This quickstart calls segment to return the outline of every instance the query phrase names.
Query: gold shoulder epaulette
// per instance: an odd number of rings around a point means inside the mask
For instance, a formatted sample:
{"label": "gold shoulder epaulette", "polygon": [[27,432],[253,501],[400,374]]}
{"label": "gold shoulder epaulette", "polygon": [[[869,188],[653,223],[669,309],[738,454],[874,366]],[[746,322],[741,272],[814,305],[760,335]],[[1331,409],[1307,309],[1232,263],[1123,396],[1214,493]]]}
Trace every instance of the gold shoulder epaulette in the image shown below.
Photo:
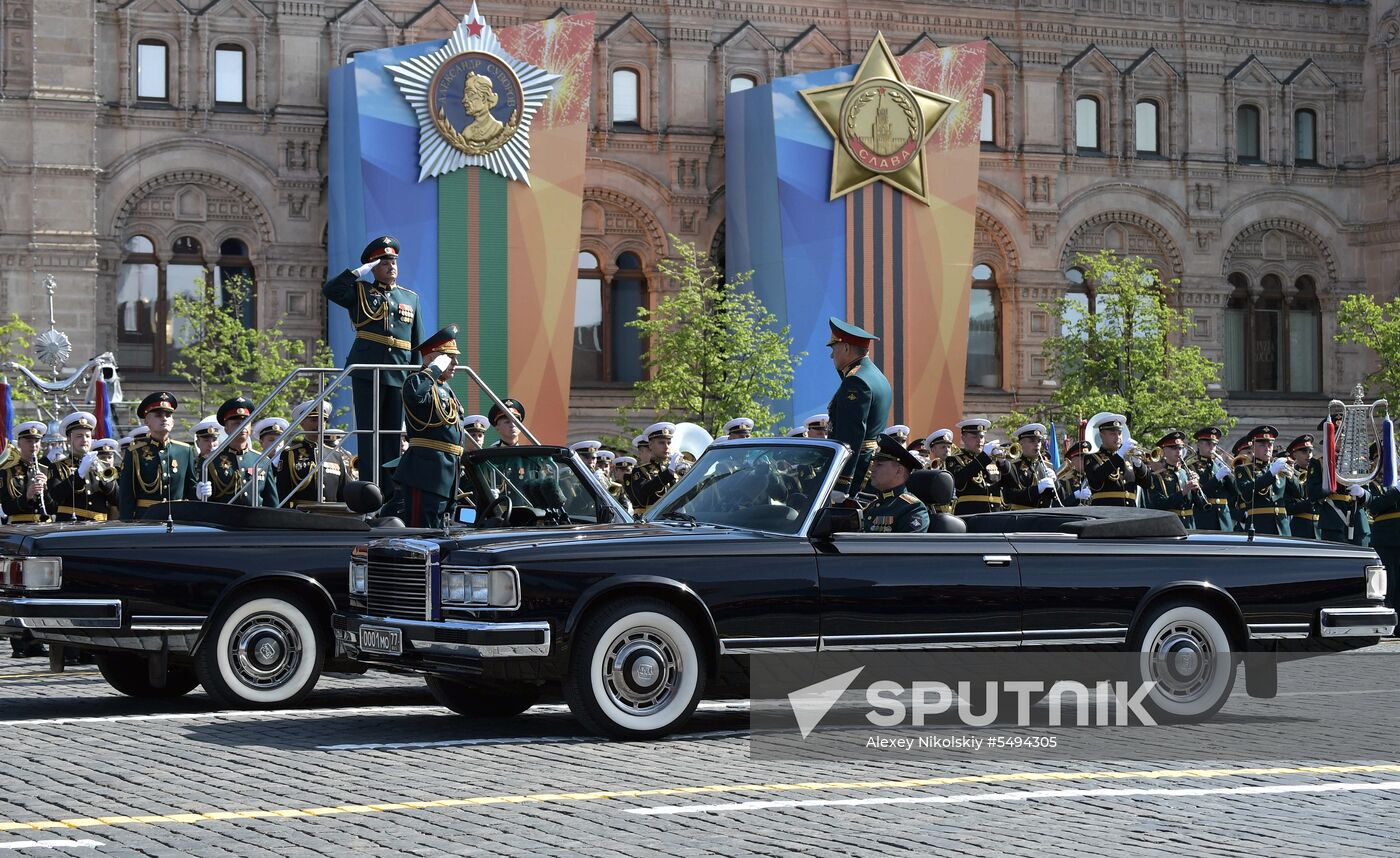
{"label": "gold shoulder epaulette", "polygon": [[187,448],[192,446],[191,444],[172,438],[167,442],[172,446],[187,447]]}
{"label": "gold shoulder epaulette", "polygon": [[400,284],[395,284],[395,288],[401,289],[406,292],[416,295],[417,293],[413,290],[407,287]]}
{"label": "gold shoulder epaulette", "polygon": [[900,498],[906,502],[909,503],[921,502],[919,498],[910,492],[905,492],[901,494]]}

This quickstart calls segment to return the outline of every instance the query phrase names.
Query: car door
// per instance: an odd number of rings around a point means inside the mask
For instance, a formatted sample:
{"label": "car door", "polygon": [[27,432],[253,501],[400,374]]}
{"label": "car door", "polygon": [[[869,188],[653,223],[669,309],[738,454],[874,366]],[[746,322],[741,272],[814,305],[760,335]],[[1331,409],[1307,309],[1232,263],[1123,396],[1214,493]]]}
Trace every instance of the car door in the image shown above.
{"label": "car door", "polygon": [[[1074,643],[1119,643],[1127,639],[1129,623],[1140,600],[1161,577],[1159,570],[1171,564],[1157,553],[1166,547],[1152,543],[1078,539],[1074,534],[1052,533],[1021,533],[1009,535],[1020,565],[1024,596],[1023,627],[1025,643],[1035,645]],[[1183,569],[1188,578],[1197,573],[1187,567]]]}
{"label": "car door", "polygon": [[1007,538],[1001,534],[882,534],[846,533],[818,543],[822,649],[917,649],[947,646],[981,646],[1016,645],[1020,636],[1020,579],[1018,562]]}

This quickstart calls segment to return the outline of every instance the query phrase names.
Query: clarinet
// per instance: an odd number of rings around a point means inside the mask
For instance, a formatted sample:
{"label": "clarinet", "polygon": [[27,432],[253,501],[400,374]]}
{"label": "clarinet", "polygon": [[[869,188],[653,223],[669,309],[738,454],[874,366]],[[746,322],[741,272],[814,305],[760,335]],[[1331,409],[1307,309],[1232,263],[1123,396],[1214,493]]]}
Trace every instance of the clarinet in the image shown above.
{"label": "clarinet", "polygon": [[[28,481],[26,488],[26,494],[29,487],[35,481],[39,474],[39,466],[37,460],[29,461]],[[36,499],[41,519],[47,519],[47,513],[44,501],[44,491],[41,487],[36,493]]]}

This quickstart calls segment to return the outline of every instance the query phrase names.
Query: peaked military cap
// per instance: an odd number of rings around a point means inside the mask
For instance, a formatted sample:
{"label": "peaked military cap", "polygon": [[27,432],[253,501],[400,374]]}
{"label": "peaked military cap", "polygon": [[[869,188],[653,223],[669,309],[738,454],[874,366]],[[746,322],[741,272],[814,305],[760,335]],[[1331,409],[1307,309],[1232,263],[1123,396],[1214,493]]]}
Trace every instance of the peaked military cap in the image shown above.
{"label": "peaked military cap", "polygon": [[584,440],[570,445],[571,450],[582,455],[596,456],[597,452],[602,446],[601,442],[596,440]]}
{"label": "peaked military cap", "polygon": [[633,446],[636,448],[643,448],[648,446],[648,441],[645,433],[641,433],[633,438]]}
{"label": "peaked military cap", "polygon": [[1291,453],[1296,450],[1305,448],[1310,449],[1314,447],[1314,435],[1304,433],[1291,441],[1287,448],[1287,452]]}
{"label": "peaked military cap", "polygon": [[962,433],[968,433],[975,434],[984,433],[991,425],[990,421],[984,418],[970,418],[958,422],[954,426]]}
{"label": "peaked military cap", "polygon": [[636,458],[629,456],[619,456],[615,458],[613,463],[615,467],[622,469],[630,469],[636,465]]}
{"label": "peaked military cap", "polygon": [[1175,430],[1165,434],[1157,443],[1157,446],[1165,448],[1169,446],[1178,447],[1185,447],[1185,432]]}
{"label": "peaked military cap", "polygon": [[661,437],[668,438],[673,437],[677,427],[674,423],[663,421],[649,425],[645,431],[648,440]]}
{"label": "peaked military cap", "polygon": [[490,422],[485,415],[469,415],[463,421],[463,429],[477,429],[483,432],[490,428]]}
{"label": "peaked military cap", "polygon": [[192,429],[192,433],[195,438],[215,438],[221,433],[221,424],[214,416],[210,416],[196,424]]}
{"label": "peaked military cap", "polygon": [[841,341],[857,347],[868,349],[872,343],[880,338],[865,329],[833,316],[828,318],[831,331],[831,337],[826,345],[831,346]]}
{"label": "peaked military cap", "polygon": [[[507,398],[502,400],[504,404],[510,411],[514,413],[519,420],[523,421],[525,417],[525,408],[517,399]],[[493,426],[506,416],[506,411],[499,406],[493,404],[488,413],[488,420]]]}
{"label": "peaked military cap", "polygon": [[144,418],[151,410],[163,410],[173,412],[177,410],[178,402],[175,396],[167,391],[158,391],[150,394],[143,399],[137,409],[137,417]]}
{"label": "peaked military cap", "polygon": [[29,439],[38,440],[42,439],[47,429],[47,425],[39,421],[26,421],[21,423],[16,427],[15,434],[16,440]]}
{"label": "peaked military cap", "polygon": [[807,437],[807,431],[805,427],[798,427],[791,430],[787,433],[787,437],[792,438],[803,438]]}
{"label": "peaked military cap", "polygon": [[883,430],[883,434],[891,436],[903,444],[907,444],[911,429],[907,425],[898,424],[890,426]]}
{"label": "peaked military cap", "polygon": [[1223,436],[1222,430],[1217,427],[1209,426],[1197,430],[1194,435],[1195,440],[1209,440],[1220,441]]}
{"label": "peaked military cap", "polygon": [[216,414],[216,419],[220,426],[232,419],[237,419],[241,420],[249,416],[255,408],[255,404],[249,399],[245,397],[234,397],[224,402],[219,408]]}
{"label": "peaked military cap", "polygon": [[117,440],[109,438],[95,440],[92,445],[92,450],[98,450],[107,449],[115,452],[119,450],[120,446]]}
{"label": "peaked military cap", "polygon": [[1088,452],[1091,446],[1088,441],[1077,441],[1072,442],[1067,445],[1064,456],[1068,457],[1072,457],[1076,455],[1081,455]]}
{"label": "peaked military cap", "polygon": [[254,427],[254,434],[259,437],[269,433],[281,434],[285,432],[289,425],[288,421],[279,417],[270,417],[259,421]]}
{"label": "peaked military cap", "polygon": [[1250,441],[1272,441],[1277,439],[1278,435],[1278,431],[1275,427],[1265,424],[1256,427],[1249,432],[1247,436]]}
{"label": "peaked military cap", "polygon": [[950,444],[954,443],[954,436],[951,429],[944,428],[935,431],[926,437],[926,442],[930,447],[939,443],[945,443]]}
{"label": "peaked military cap", "polygon": [[1016,438],[1034,437],[1043,440],[1047,437],[1047,431],[1045,426],[1040,423],[1031,423],[1022,426],[1016,430]]}
{"label": "peaked military cap", "polygon": [[828,413],[818,413],[807,417],[804,421],[804,427],[824,429],[829,426],[830,419]]}
{"label": "peaked military cap", "polygon": [[744,417],[738,417],[730,420],[723,425],[722,431],[727,434],[731,433],[737,430],[741,430],[745,432],[751,432],[754,427],[754,420]]}
{"label": "peaked military cap", "polygon": [[605,462],[611,462],[615,460],[616,455],[613,451],[606,449],[598,449],[595,454],[598,459]]}
{"label": "peaked military cap", "polygon": [[919,470],[923,467],[922,463],[897,440],[894,436],[883,434],[877,437],[878,448],[873,458],[878,459],[887,459],[899,462],[911,471]]}
{"label": "peaked military cap", "polygon": [[418,349],[421,355],[426,355],[434,353],[439,353],[456,355],[460,353],[456,342],[459,329],[456,324],[450,324],[425,339],[420,345]]}
{"label": "peaked military cap", "polygon": [[96,428],[96,417],[90,412],[79,411],[67,415],[60,423],[60,433],[66,436],[71,431],[75,429],[85,429],[92,430]]}
{"label": "peaked military cap", "polygon": [[1240,455],[1244,449],[1250,445],[1250,438],[1246,436],[1236,441],[1232,448],[1232,455]]}
{"label": "peaked military cap", "polygon": [[361,256],[361,264],[366,264],[374,261],[382,257],[398,257],[400,249],[400,243],[391,236],[385,235],[373,239],[364,249]]}

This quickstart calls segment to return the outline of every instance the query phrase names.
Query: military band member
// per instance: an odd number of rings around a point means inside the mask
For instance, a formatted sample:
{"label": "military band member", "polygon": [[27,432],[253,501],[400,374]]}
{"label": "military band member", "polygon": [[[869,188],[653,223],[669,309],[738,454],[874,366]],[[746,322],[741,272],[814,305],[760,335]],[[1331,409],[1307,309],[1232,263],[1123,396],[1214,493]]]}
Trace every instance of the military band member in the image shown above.
{"label": "military band member", "polygon": [[[1347,485],[1337,482],[1334,491],[1329,493],[1323,489],[1322,473],[1320,467],[1314,480],[1310,474],[1306,489],[1309,498],[1315,502],[1318,514],[1318,529],[1321,540],[1365,546],[1372,535],[1371,522],[1366,514],[1371,498],[1371,489],[1365,486]],[[1327,421],[1326,417],[1319,425],[1319,432],[1323,431]]]}
{"label": "military band member", "polygon": [[842,381],[828,407],[830,418],[829,438],[848,445],[852,453],[837,480],[831,499],[839,503],[863,490],[870,461],[877,447],[877,439],[886,427],[892,398],[889,381],[869,357],[869,350],[878,336],[835,317],[829,317],[831,336],[827,344],[831,349],[831,359]]}
{"label": "military band member", "polygon": [[211,415],[195,425],[192,429],[192,434],[195,446],[195,464],[197,469],[218,444],[222,433],[222,427],[215,415]]}
{"label": "military band member", "polygon": [[1320,490],[1322,482],[1322,462],[1313,458],[1314,448],[1314,435],[1304,434],[1294,439],[1287,447],[1287,454],[1292,460],[1293,470],[1301,489],[1296,496],[1286,502],[1285,507],[1289,515],[1290,534],[1297,538],[1318,539],[1318,501],[1313,500],[1314,495],[1311,487],[1316,484]]}
{"label": "military band member", "polygon": [[910,435],[912,430],[907,425],[899,424],[887,426],[883,433],[892,436],[903,446],[908,447]]}
{"label": "military band member", "polygon": [[1195,530],[1231,531],[1235,527],[1231,507],[1237,497],[1231,464],[1218,449],[1223,433],[1218,427],[1209,426],[1198,429],[1194,434],[1196,451],[1187,463],[1196,476],[1201,491],[1195,499],[1194,508]]}
{"label": "military band member", "polygon": [[25,421],[15,428],[15,440],[16,456],[10,459],[0,473],[0,507],[11,524],[29,524],[53,521],[57,505],[51,493],[51,479],[50,466],[40,454],[43,436],[47,430],[47,425],[39,421]]}
{"label": "military band member", "polygon": [[96,426],[96,416],[87,412],[77,412],[67,415],[60,424],[60,430],[67,439],[67,456],[51,466],[49,490],[55,503],[54,512],[56,521],[105,521],[116,517],[118,504],[117,473],[115,469],[101,464],[98,454],[93,448],[92,433]]}
{"label": "military band member", "polygon": [[[251,429],[245,423],[255,406],[251,400],[243,397],[235,397],[224,402],[216,412],[216,419],[229,437],[228,445],[209,460],[207,469],[201,469],[196,486],[197,499],[218,503],[251,506],[255,503],[253,492],[257,492],[256,504],[275,508],[278,500],[271,471],[275,466],[275,460],[287,452],[282,450],[260,470],[255,467],[260,456],[250,449]],[[255,477],[258,483],[256,488],[244,489]]]}
{"label": "military band member", "polygon": [[283,505],[294,508],[317,504],[319,483],[322,502],[336,503],[343,502],[345,485],[352,479],[350,456],[328,441],[321,443],[321,436],[329,436],[331,430],[321,431],[322,424],[330,419],[332,411],[330,402],[324,400],[318,407],[304,401],[295,412],[304,415],[299,423],[303,434],[282,450],[272,470],[276,496]]}
{"label": "military band member", "polygon": [[1103,412],[1090,419],[1089,429],[1097,431],[1101,441],[1100,449],[1086,454],[1084,458],[1086,481],[1091,492],[1089,506],[1136,507],[1138,499],[1137,488],[1151,488],[1151,476],[1146,467],[1132,454],[1136,447],[1135,442],[1123,441],[1128,419],[1123,415]]}
{"label": "military band member", "polygon": [[485,436],[491,424],[485,415],[470,415],[463,420],[464,446],[467,450],[476,450],[485,448]]}
{"label": "military band member", "polygon": [[952,452],[954,440],[952,429],[938,429],[926,438],[927,454],[930,461],[929,468],[934,469],[946,470],[946,462]]}
{"label": "military band member", "polygon": [[681,468],[683,460],[679,454],[671,452],[671,444],[676,427],[674,423],[662,421],[648,426],[644,433],[648,439],[650,461],[635,472],[632,490],[632,502],[640,514],[658,502],[679,479],[677,470]]}
{"label": "military band member", "polygon": [[278,417],[270,417],[257,421],[252,430],[252,435],[258,438],[260,451],[266,453],[289,428],[289,422],[285,419]]}
{"label": "military band member", "polygon": [[863,511],[862,528],[867,533],[919,533],[928,531],[929,513],[925,504],[917,497],[907,491],[907,483],[911,473],[921,467],[918,461],[893,435],[883,434],[877,440],[878,449],[873,458],[870,473],[870,486],[876,493],[876,499]]}
{"label": "military band member", "polygon": [[721,430],[726,434],[726,440],[738,440],[750,438],[755,425],[752,419],[744,417],[740,417],[727,421]]}
{"label": "military band member", "polygon": [[618,456],[613,459],[611,475],[614,481],[625,486],[626,479],[633,471],[637,464],[636,458],[629,456]]}
{"label": "military band member", "polygon": [[793,438],[807,438],[807,430],[803,427],[797,427],[788,431],[786,437]]}
{"label": "military band member", "polygon": [[600,448],[597,452],[595,458],[596,463],[595,468],[601,474],[611,480],[612,468],[612,463],[616,456],[614,452],[605,448]]}
{"label": "military band member", "polygon": [[172,393],[161,391],[149,395],[138,405],[137,414],[145,423],[147,433],[132,443],[118,481],[120,514],[123,519],[137,518],[143,509],[168,501],[194,499],[196,495],[196,476],[193,465],[193,447],[170,437],[178,402]]}
{"label": "military band member", "polygon": [[114,473],[119,472],[121,464],[119,442],[111,438],[105,438],[94,441],[92,447],[97,456],[96,468],[112,470]]}
{"label": "military band member", "polygon": [[1378,478],[1371,485],[1366,506],[1371,522],[1370,532],[1371,546],[1379,556],[1386,569],[1387,589],[1385,604],[1393,608],[1400,604],[1400,535],[1400,488],[1384,486]]}
{"label": "military band member", "polygon": [[818,413],[810,416],[804,420],[804,427],[806,431],[806,437],[811,438],[824,439],[828,437],[830,426],[830,419],[827,413]]}
{"label": "military band member", "polygon": [[1007,460],[1000,483],[1003,500],[1007,509],[1016,510],[1043,508],[1062,505],[1058,496],[1058,485],[1052,469],[1044,457],[1043,446],[1047,437],[1047,431],[1043,424],[1031,423],[1016,429],[1016,435],[1021,453],[1019,457]]}
{"label": "military band member", "polygon": [[456,340],[458,329],[456,325],[449,325],[422,342],[420,349],[424,366],[418,371],[410,374],[402,386],[402,402],[410,445],[394,468],[394,479],[397,486],[392,512],[412,527],[441,527],[456,488],[459,461],[463,453],[460,403],[448,382],[456,369],[459,350]]}
{"label": "military band member", "polygon": [[643,467],[651,461],[650,450],[645,431],[632,439],[635,462],[634,467],[623,482],[630,503],[635,507],[637,506],[637,498],[635,490],[635,483],[639,478]]}
{"label": "military band member", "polygon": [[1088,441],[1072,441],[1067,445],[1063,458],[1066,461],[1056,476],[1059,481],[1059,495],[1065,506],[1087,505],[1092,498],[1092,492],[1088,486],[1084,468],[1084,458],[1091,448]]}
{"label": "military band member", "polygon": [[1247,436],[1251,447],[1251,460],[1235,469],[1235,480],[1241,499],[1248,503],[1246,513],[1253,528],[1258,533],[1288,536],[1290,531],[1285,503],[1300,496],[1301,490],[1291,471],[1291,462],[1285,458],[1272,459],[1273,444],[1278,432],[1273,426],[1262,425],[1254,428]]}
{"label": "military band member", "polygon": [[1150,508],[1173,512],[1179,517],[1187,530],[1195,529],[1195,514],[1196,502],[1200,494],[1200,486],[1197,474],[1185,463],[1186,449],[1185,432],[1173,431],[1163,436],[1156,444],[1162,451],[1162,466],[1151,478],[1151,487],[1148,492],[1148,504]]}
{"label": "military band member", "polygon": [[960,448],[952,452],[946,460],[946,468],[953,477],[956,495],[955,513],[960,516],[1001,510],[1002,500],[1000,492],[1001,473],[992,458],[1003,450],[999,441],[986,442],[986,431],[991,422],[982,418],[968,418],[956,424],[961,440]]}
{"label": "military band member", "polygon": [[[388,461],[399,458],[396,430],[402,424],[402,387],[414,362],[413,353],[422,336],[418,294],[397,283],[400,243],[388,235],[375,238],[362,251],[359,268],[347,269],[326,283],[322,290],[328,300],[346,308],[356,336],[346,358],[347,364],[392,364],[405,366],[402,371],[380,371],[377,390],[373,371],[358,372],[351,378],[356,430],[379,429],[377,475],[368,473],[377,459],[370,448],[374,443],[369,433],[360,436],[363,443],[361,461],[366,471],[381,487],[387,497],[392,485],[384,468]],[[378,395],[378,414],[374,413]]]}

